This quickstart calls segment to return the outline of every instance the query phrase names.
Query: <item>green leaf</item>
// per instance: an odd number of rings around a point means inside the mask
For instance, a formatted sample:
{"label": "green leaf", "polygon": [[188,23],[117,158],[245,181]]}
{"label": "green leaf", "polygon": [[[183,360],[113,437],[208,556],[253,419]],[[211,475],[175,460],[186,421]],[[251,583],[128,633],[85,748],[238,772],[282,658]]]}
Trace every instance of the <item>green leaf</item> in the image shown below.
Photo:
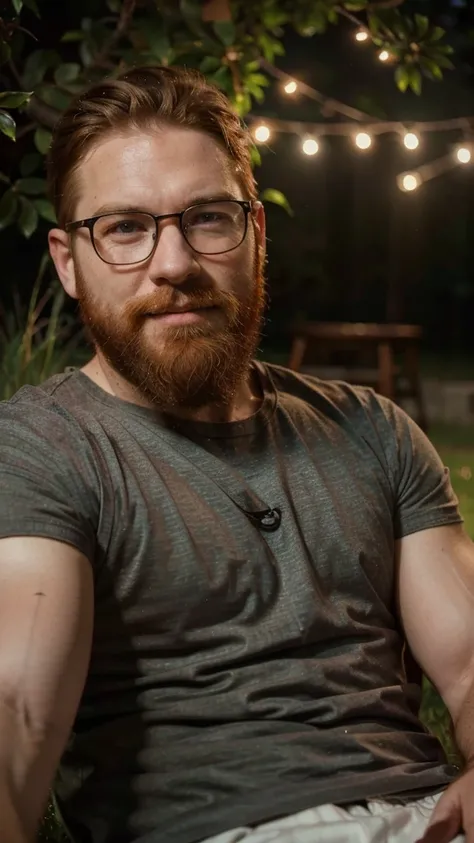
{"label": "green leaf", "polygon": [[18,220],[18,225],[24,236],[28,239],[33,234],[37,227],[38,223],[38,213],[33,203],[28,200],[24,197],[20,196],[21,211]]}
{"label": "green leaf", "polygon": [[5,192],[0,199],[0,231],[7,227],[14,221],[17,211],[18,201],[16,196],[11,189]]}
{"label": "green leaf", "polygon": [[410,70],[409,86],[415,94],[420,95],[422,90],[422,77],[420,72],[416,67],[411,67]]}
{"label": "green leaf", "polygon": [[428,76],[435,79],[439,80],[443,80],[443,73],[438,63],[433,59],[429,57],[425,56],[421,56],[419,61],[421,66]]}
{"label": "green leaf", "polygon": [[69,43],[81,41],[84,39],[85,35],[84,31],[80,30],[72,30],[63,34],[61,38],[61,42],[65,43]]}
{"label": "green leaf", "polygon": [[37,153],[28,153],[21,159],[19,167],[21,175],[26,178],[32,174],[37,168],[42,160],[40,155]]}
{"label": "green leaf", "polygon": [[145,21],[146,25],[143,28],[143,32],[150,46],[150,50],[153,56],[157,58],[160,62],[167,58],[171,47],[171,43],[168,35],[161,24],[154,21]]}
{"label": "green leaf", "polygon": [[446,30],[439,26],[434,26],[430,34],[430,41],[433,42],[438,41],[442,39],[446,33]]}
{"label": "green leaf", "polygon": [[270,83],[269,78],[262,73],[253,73],[247,77],[246,81],[257,85],[261,87],[267,87]]}
{"label": "green leaf", "polygon": [[29,195],[39,195],[45,193],[46,189],[46,179],[32,177],[30,178],[22,178],[18,179],[15,185],[15,189],[19,192]]}
{"label": "green leaf", "polygon": [[34,52],[27,58],[23,75],[23,83],[27,89],[35,89],[43,80],[47,70],[57,65],[60,61],[60,55],[54,50],[45,50],[41,49]]}
{"label": "green leaf", "polygon": [[285,50],[282,43],[276,39],[272,37],[267,33],[262,33],[258,39],[258,43],[263,53],[265,59],[272,63],[276,55],[285,55]]}
{"label": "green leaf", "polygon": [[367,0],[346,0],[342,5],[347,11],[356,12],[362,11],[366,8],[367,4]]}
{"label": "green leaf", "polygon": [[446,55],[441,55],[437,53],[434,59],[439,66],[439,67],[444,69],[453,70],[455,66],[452,61],[445,56]]}
{"label": "green leaf", "polygon": [[60,111],[65,110],[68,106],[72,98],[72,94],[68,94],[52,85],[43,85],[38,91],[38,97],[52,107]]}
{"label": "green leaf", "polygon": [[189,20],[198,21],[202,20],[202,16],[201,7],[197,0],[180,0],[180,9],[183,16]]}
{"label": "green leaf", "polygon": [[21,11],[23,4],[23,0],[12,0],[12,3],[15,11],[17,15],[19,15]]}
{"label": "green leaf", "polygon": [[9,44],[5,41],[0,38],[0,65],[1,65],[8,61],[11,57],[11,49]]}
{"label": "green leaf", "polygon": [[120,12],[121,7],[121,3],[120,0],[106,0],[106,3],[108,8],[111,12],[115,14]]}
{"label": "green leaf", "polygon": [[90,43],[84,39],[79,47],[79,51],[80,57],[84,67],[88,67],[92,64],[94,59],[93,54]]}
{"label": "green leaf", "polygon": [[419,38],[422,39],[425,37],[428,32],[430,25],[429,18],[423,15],[416,13],[414,17],[417,28],[417,33]]}
{"label": "green leaf", "polygon": [[256,167],[261,165],[262,159],[260,151],[255,145],[252,145],[250,152],[251,164],[252,168]]}
{"label": "green leaf", "polygon": [[69,63],[65,63],[58,66],[55,71],[54,76],[56,83],[60,86],[66,86],[70,83],[76,80],[80,72],[81,68],[79,64],[74,62]]}
{"label": "green leaf", "polygon": [[24,92],[6,91],[0,93],[0,107],[7,108],[17,108],[28,102],[33,92]]}
{"label": "green leaf", "polygon": [[234,107],[241,118],[250,112],[252,107],[252,101],[250,96],[248,92],[242,91],[236,94],[234,100]]}
{"label": "green leaf", "polygon": [[223,44],[228,47],[232,46],[234,44],[236,36],[236,29],[234,23],[231,21],[213,21],[213,29],[216,35]]}
{"label": "green leaf", "polygon": [[406,92],[410,81],[410,75],[409,71],[406,66],[401,65],[396,68],[395,73],[395,79],[397,86],[402,93]]}
{"label": "green leaf", "polygon": [[285,210],[290,216],[294,215],[293,211],[285,195],[280,191],[276,189],[272,188],[267,188],[261,193],[260,199],[265,202],[270,202],[277,205]]}
{"label": "green leaf", "polygon": [[273,6],[262,10],[261,19],[264,27],[273,31],[277,30],[288,22],[289,15],[285,10]]}
{"label": "green leaf", "polygon": [[24,6],[30,9],[39,19],[40,15],[39,10],[37,5],[36,0],[23,0],[23,2]]}
{"label": "green leaf", "polygon": [[367,17],[370,32],[371,32],[372,36],[379,36],[381,27],[381,22],[379,18],[373,13],[369,13]]}
{"label": "green leaf", "polygon": [[52,133],[48,130],[43,127],[38,127],[35,132],[34,137],[34,142],[36,147],[38,151],[44,155],[48,152],[51,142],[52,137]]}
{"label": "green leaf", "polygon": [[232,80],[230,72],[228,66],[222,65],[211,77],[214,84],[223,89],[224,91],[229,92],[232,90]]}
{"label": "green leaf", "polygon": [[34,199],[34,205],[40,216],[49,222],[56,223],[57,219],[55,213],[52,203],[46,199]]}
{"label": "green leaf", "polygon": [[221,59],[216,57],[210,56],[206,56],[203,60],[200,65],[200,72],[206,75],[215,71],[220,67],[222,63]]}
{"label": "green leaf", "polygon": [[0,109],[0,131],[12,140],[16,140],[16,125],[14,120],[9,113]]}

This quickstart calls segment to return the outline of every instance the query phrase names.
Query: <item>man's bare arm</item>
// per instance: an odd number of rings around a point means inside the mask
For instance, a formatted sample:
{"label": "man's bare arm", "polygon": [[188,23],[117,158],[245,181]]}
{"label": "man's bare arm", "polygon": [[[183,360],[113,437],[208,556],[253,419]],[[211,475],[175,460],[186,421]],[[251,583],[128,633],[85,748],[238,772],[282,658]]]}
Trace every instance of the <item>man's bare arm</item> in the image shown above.
{"label": "man's bare arm", "polygon": [[474,763],[474,545],[459,524],[426,530],[404,538],[398,544],[398,578],[400,615],[408,642],[415,658],[437,688],[448,707],[454,723],[457,742],[467,762]]}
{"label": "man's bare arm", "polygon": [[68,739],[83,689],[89,663],[93,623],[93,581],[91,564],[78,550],[62,542],[32,537],[15,537],[0,540],[0,810],[3,839],[16,843],[33,840],[46,805],[49,791],[62,753]]}

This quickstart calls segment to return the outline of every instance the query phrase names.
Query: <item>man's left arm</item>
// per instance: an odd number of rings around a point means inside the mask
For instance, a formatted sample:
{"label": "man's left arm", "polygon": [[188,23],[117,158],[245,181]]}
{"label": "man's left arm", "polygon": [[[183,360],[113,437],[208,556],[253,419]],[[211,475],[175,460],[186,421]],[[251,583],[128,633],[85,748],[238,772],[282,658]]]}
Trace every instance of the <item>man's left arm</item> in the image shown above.
{"label": "man's left arm", "polygon": [[467,843],[474,843],[474,546],[461,525],[454,524],[419,531],[404,537],[397,542],[398,595],[400,616],[406,638],[415,659],[440,693],[452,717],[457,744],[466,762],[465,770],[458,780],[449,787],[438,804],[428,831],[423,839],[424,843],[448,843],[461,831],[465,831]]}

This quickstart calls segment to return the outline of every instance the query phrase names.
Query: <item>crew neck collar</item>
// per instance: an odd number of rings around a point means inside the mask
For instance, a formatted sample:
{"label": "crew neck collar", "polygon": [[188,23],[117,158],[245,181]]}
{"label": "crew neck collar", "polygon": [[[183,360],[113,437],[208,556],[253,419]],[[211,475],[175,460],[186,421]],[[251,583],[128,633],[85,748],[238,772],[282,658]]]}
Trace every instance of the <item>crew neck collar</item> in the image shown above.
{"label": "crew neck collar", "polygon": [[110,394],[97,384],[87,375],[79,369],[74,369],[71,373],[72,377],[96,400],[114,410],[120,409],[124,412],[158,423],[165,427],[180,432],[184,435],[201,438],[230,438],[253,435],[260,429],[267,424],[274,412],[277,402],[276,390],[267,367],[265,363],[255,360],[251,363],[260,384],[263,398],[260,406],[256,413],[245,419],[239,421],[223,422],[213,422],[189,420],[164,413],[156,409],[142,406]]}

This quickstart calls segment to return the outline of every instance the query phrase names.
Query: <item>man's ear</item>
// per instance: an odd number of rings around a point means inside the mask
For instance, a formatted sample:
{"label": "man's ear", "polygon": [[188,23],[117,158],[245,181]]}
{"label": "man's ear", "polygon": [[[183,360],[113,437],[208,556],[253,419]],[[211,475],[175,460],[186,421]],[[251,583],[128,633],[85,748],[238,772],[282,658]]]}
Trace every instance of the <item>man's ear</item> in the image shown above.
{"label": "man's ear", "polygon": [[252,202],[252,217],[253,215],[255,233],[258,247],[266,253],[266,222],[264,206],[261,201]]}
{"label": "man's ear", "polygon": [[48,240],[50,254],[55,266],[57,273],[66,293],[74,299],[78,298],[76,286],[76,278],[71,246],[70,237],[64,230],[58,228],[54,228],[49,231]]}

